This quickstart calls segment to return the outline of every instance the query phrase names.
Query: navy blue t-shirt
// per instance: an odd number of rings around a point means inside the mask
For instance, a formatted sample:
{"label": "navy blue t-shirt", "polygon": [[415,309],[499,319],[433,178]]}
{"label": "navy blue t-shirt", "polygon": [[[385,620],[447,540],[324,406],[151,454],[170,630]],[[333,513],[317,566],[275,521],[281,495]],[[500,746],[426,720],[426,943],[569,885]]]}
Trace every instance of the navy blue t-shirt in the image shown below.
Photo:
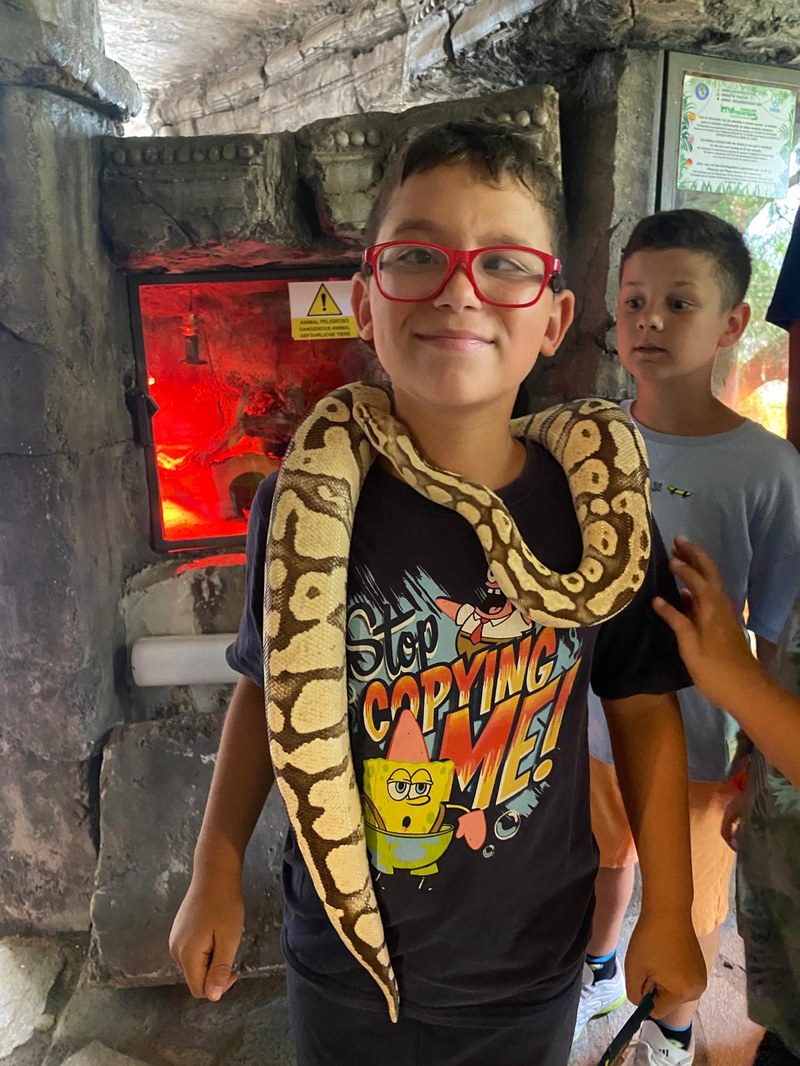
{"label": "navy blue t-shirt", "polygon": [[[375,463],[362,490],[354,525],[347,595],[349,714],[356,777],[361,789],[373,880],[406,1015],[429,1021],[499,1025],[544,1008],[572,985],[585,952],[592,917],[596,851],[590,828],[586,694],[590,678],[596,692],[607,699],[670,691],[689,684],[671,633],[650,608],[655,593],[678,602],[659,537],[644,586],[628,609],[600,627],[558,630],[530,622],[496,587],[475,533],[462,517],[429,501]],[[284,856],[285,915],[283,944],[288,963],[336,1000],[386,1010],[380,990],[344,946],[329,923],[290,830]],[[575,568],[581,556],[581,540],[565,475],[554,459],[537,445],[529,444],[524,474],[500,492],[530,549],[549,567],[565,573]],[[262,483],[252,509],[248,539],[247,601],[237,639],[227,654],[231,666],[263,685],[261,645],[265,543],[275,479]]]}
{"label": "navy blue t-shirt", "polygon": [[800,320],[800,210],[798,210],[794,222],[792,233],[773,296],[765,317],[767,321],[788,331],[792,322]]}

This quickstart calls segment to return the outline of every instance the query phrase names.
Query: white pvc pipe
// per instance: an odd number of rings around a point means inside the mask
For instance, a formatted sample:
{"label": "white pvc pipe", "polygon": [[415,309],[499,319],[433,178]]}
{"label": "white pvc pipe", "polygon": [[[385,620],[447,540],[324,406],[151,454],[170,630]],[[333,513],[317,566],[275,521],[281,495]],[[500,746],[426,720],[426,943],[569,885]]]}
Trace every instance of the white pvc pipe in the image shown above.
{"label": "white pvc pipe", "polygon": [[160,636],[140,638],[133,643],[131,651],[131,665],[134,683],[140,687],[203,684],[222,684],[233,683],[241,676],[226,663],[225,650],[236,639],[236,633],[183,636]]}

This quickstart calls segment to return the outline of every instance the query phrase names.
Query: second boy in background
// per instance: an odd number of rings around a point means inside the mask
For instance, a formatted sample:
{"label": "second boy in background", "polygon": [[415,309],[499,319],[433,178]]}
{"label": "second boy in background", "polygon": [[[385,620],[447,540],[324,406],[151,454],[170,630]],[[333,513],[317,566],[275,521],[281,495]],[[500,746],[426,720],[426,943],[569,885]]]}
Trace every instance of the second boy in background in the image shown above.
{"label": "second boy in background", "polygon": [[[646,442],[650,461],[653,513],[665,543],[683,535],[701,544],[721,568],[726,589],[740,614],[747,603],[760,658],[769,661],[800,586],[800,458],[790,444],[727,407],[713,395],[711,382],[716,350],[736,344],[748,324],[751,308],[744,302],[750,278],[750,257],[739,231],[710,213],[686,209],[660,213],[639,222],[623,252],[617,327],[620,362],[637,380],[637,400],[621,405],[632,414]],[[716,710],[695,688],[679,693],[689,754],[690,806],[695,893],[693,920],[710,971],[717,956],[721,923],[726,919],[733,855],[720,834],[725,810],[736,790],[729,778],[735,745],[736,723]],[[611,748],[599,700],[593,697],[590,706],[593,829],[600,848],[597,903],[577,1031],[591,1018],[608,1013],[625,1000],[624,981],[615,957],[621,926],[633,886],[635,851],[616,781]],[[642,1066],[690,1066],[694,1059],[692,1020],[697,1004],[687,1004],[659,1022],[647,1022],[627,1062]]]}

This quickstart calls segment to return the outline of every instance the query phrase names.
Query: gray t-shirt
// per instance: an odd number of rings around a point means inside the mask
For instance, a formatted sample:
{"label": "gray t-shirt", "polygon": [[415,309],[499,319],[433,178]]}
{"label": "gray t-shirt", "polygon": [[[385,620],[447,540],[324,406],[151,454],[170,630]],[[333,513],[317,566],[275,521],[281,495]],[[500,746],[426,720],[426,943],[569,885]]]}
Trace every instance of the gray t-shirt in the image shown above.
{"label": "gray t-shirt", "polygon": [[[778,642],[795,598],[800,594],[800,457],[791,444],[748,419],[742,425],[724,433],[695,437],[658,433],[636,423],[646,443],[650,463],[653,516],[668,550],[677,534],[686,536],[702,545],[719,566],[727,592],[741,613],[748,604],[748,628],[768,641]],[[694,687],[679,693],[687,741],[690,779],[702,781],[724,780],[728,774],[738,728],[733,719],[713,707]],[[603,762],[613,762],[605,718],[598,698],[590,692],[590,753]],[[631,400],[620,405],[630,414]]]}

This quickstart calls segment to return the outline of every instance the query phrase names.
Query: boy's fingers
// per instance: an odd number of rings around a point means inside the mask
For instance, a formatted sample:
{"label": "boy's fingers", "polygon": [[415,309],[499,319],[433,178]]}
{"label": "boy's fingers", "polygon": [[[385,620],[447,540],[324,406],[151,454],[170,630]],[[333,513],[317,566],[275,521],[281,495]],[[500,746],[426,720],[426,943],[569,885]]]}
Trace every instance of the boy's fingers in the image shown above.
{"label": "boy's fingers", "polygon": [[180,965],[191,994],[195,998],[202,998],[204,994],[204,986],[208,969],[209,952],[194,950],[189,946],[181,950],[175,961]]}
{"label": "boy's fingers", "polygon": [[680,590],[684,603],[697,623],[706,623],[716,615],[719,610],[727,608],[727,597],[719,582],[712,576],[705,576],[690,564],[674,558],[670,563],[670,568],[674,575],[683,582],[685,589]]}
{"label": "boy's fingers", "polygon": [[207,998],[211,1000],[219,1000],[236,981],[237,977],[233,967],[236,949],[239,944],[229,945],[215,943],[214,952],[205,978],[204,991]]}
{"label": "boy's fingers", "polygon": [[689,563],[674,557],[670,562],[670,569],[676,577],[680,578],[693,597],[701,598],[708,595],[708,580]]}
{"label": "boy's fingers", "polygon": [[652,606],[654,610],[671,628],[679,640],[690,633],[692,628],[690,620],[673,606],[661,597],[655,597],[652,601]]}
{"label": "boy's fingers", "polygon": [[691,615],[694,609],[695,602],[691,592],[685,586],[678,589],[684,615]]}
{"label": "boy's fingers", "polygon": [[676,557],[686,563],[713,587],[722,588],[718,570],[712,559],[702,547],[684,537],[679,536],[674,539],[674,550]]}
{"label": "boy's fingers", "polygon": [[209,1000],[216,1001],[220,999],[235,984],[238,979],[237,973],[233,969],[223,967],[219,967],[215,970],[209,970],[205,986],[205,995]]}

